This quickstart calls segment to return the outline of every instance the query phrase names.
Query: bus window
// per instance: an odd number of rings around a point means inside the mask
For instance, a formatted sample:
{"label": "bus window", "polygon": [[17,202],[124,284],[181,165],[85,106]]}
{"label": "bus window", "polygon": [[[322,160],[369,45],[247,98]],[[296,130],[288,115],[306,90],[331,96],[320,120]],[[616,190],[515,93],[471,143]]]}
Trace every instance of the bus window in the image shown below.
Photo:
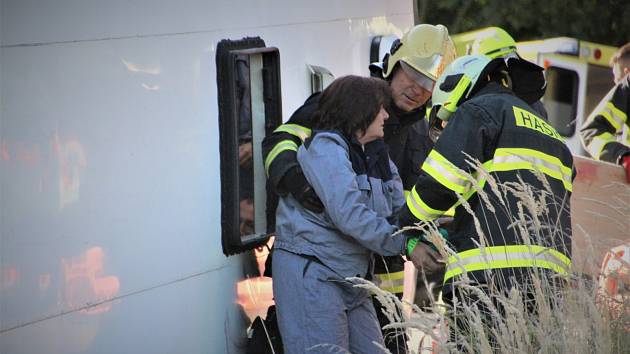
{"label": "bus window", "polygon": [[546,71],[547,88],[544,97],[544,105],[548,112],[548,119],[551,125],[557,130],[559,134],[565,137],[570,137],[574,135],[576,129],[575,124],[577,112],[577,107],[579,80],[578,74],[575,71],[552,66],[550,66]]}
{"label": "bus window", "polygon": [[279,54],[277,48],[266,48],[263,40],[257,37],[235,41],[223,40],[218,44],[216,56],[220,141],[221,201],[221,223],[223,252],[228,255],[252,249],[265,243],[269,237],[268,230],[273,228],[267,210],[274,210],[277,198],[271,193],[267,193],[266,180],[261,149],[263,138],[270,133],[282,122],[281,107]]}

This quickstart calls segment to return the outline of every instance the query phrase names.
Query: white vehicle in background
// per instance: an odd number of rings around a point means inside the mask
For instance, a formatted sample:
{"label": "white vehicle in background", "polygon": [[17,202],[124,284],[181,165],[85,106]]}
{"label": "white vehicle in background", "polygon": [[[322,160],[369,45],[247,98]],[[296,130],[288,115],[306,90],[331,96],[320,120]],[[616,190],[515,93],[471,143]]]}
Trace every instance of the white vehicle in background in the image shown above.
{"label": "white vehicle in background", "polygon": [[[547,81],[547,89],[542,100],[548,113],[548,120],[563,137],[574,155],[589,156],[580,143],[579,131],[583,123],[607,92],[614,86],[611,67],[609,61],[618,48],[610,46],[567,37],[552,38],[532,41],[517,42],[517,52],[524,58],[545,68],[545,74]],[[452,35],[459,55],[464,55],[469,45],[488,28]]]}
{"label": "white vehicle in background", "polygon": [[518,43],[518,52],[530,60],[545,68],[547,87],[543,101],[549,115],[549,121],[566,140],[567,144],[575,155],[584,156],[589,156],[581,144],[579,132],[585,120],[610,89],[614,86],[611,67],[609,61],[618,48],[566,37],[538,41],[522,42]]}
{"label": "white vehicle in background", "polygon": [[265,184],[259,141],[287,117],[313,92],[332,80],[332,74],[368,74],[371,37],[379,35],[400,35],[413,25],[413,3],[401,0],[339,1],[211,1],[68,1],[0,0],[0,353],[239,353],[245,350],[246,327],[253,317],[264,313],[271,300],[270,279],[262,277],[253,250],[267,241]]}

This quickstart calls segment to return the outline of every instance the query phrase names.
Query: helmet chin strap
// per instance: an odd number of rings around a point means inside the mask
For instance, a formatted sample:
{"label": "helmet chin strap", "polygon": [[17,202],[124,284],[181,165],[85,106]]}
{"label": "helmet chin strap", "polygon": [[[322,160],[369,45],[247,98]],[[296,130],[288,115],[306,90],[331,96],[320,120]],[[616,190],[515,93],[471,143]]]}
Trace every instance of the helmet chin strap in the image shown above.
{"label": "helmet chin strap", "polygon": [[512,88],[512,80],[507,71],[503,70],[500,71],[500,72],[502,76],[501,80],[501,84],[505,87],[511,90]]}
{"label": "helmet chin strap", "polygon": [[[383,76],[388,70],[389,60],[390,54],[388,53],[386,53],[383,58],[382,64],[382,68]],[[390,75],[391,78],[394,75]]]}

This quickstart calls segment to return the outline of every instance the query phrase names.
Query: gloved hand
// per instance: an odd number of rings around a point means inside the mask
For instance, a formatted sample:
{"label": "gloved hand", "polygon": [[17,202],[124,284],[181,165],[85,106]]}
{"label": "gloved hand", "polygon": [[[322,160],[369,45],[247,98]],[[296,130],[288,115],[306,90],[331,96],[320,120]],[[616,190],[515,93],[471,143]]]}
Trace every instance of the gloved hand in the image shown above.
{"label": "gloved hand", "polygon": [[[426,233],[419,235],[418,240],[419,242],[423,242],[427,244],[434,250],[438,253],[438,249],[432,241],[430,241]],[[448,239],[448,233],[446,229],[442,227],[438,227],[437,232],[438,230],[439,236],[445,241],[449,240]],[[408,251],[411,252],[411,250]]]}
{"label": "gloved hand", "polygon": [[324,211],[324,207],[321,201],[306,179],[300,167],[296,166],[287,171],[287,172],[280,182],[292,196],[305,208],[316,213],[321,213]]}
{"label": "gloved hand", "polygon": [[426,273],[434,273],[443,271],[445,267],[445,262],[437,251],[430,245],[424,242],[420,241],[416,238],[413,238],[408,241],[407,254],[407,258],[412,261],[412,262],[417,269],[422,270]]}
{"label": "gloved hand", "polygon": [[623,156],[621,160],[621,164],[624,168],[626,173],[626,179],[627,183],[630,183],[630,154],[626,154],[628,155]]}

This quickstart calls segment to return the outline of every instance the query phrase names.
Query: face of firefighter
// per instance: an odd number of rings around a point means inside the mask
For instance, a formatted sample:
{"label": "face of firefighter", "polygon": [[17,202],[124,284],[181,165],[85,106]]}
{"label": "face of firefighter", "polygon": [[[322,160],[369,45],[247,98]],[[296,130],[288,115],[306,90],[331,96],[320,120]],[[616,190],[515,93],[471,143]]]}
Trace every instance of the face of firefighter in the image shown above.
{"label": "face of firefighter", "polygon": [[381,106],[380,110],[376,116],[374,120],[368,127],[362,135],[361,132],[357,133],[357,138],[362,145],[366,144],[370,142],[384,137],[384,125],[385,121],[389,118],[389,115],[385,109]]}
{"label": "face of firefighter", "polygon": [[622,61],[618,61],[620,62],[615,63],[612,70],[615,84],[617,84],[622,81],[623,78],[630,73],[630,65],[627,66],[623,65]]}
{"label": "face of firefighter", "polygon": [[418,108],[427,102],[431,95],[431,91],[424,88],[417,83],[408,75],[401,68],[397,68],[394,73],[390,85],[392,92],[392,98],[395,105],[402,110],[408,112]]}

